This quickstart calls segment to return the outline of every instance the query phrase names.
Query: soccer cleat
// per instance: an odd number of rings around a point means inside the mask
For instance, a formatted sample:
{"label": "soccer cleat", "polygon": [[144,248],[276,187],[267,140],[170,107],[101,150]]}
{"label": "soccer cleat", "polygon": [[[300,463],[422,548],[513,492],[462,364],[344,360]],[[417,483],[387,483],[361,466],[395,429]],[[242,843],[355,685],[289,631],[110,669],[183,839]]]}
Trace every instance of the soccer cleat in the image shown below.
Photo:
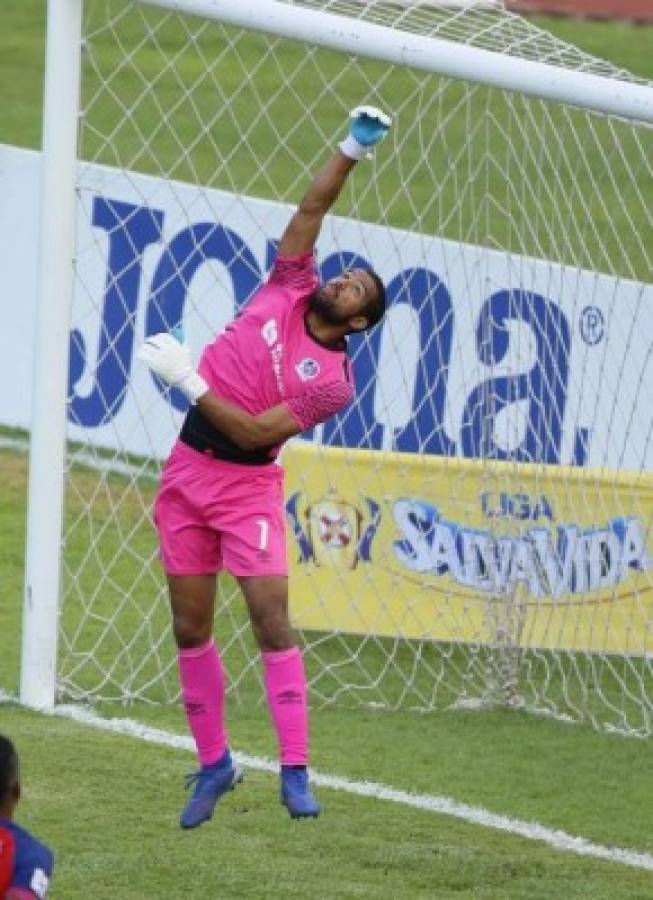
{"label": "soccer cleat", "polygon": [[287,808],[291,818],[318,818],[320,811],[320,807],[311,792],[308,781],[308,773],[305,766],[281,766],[281,803]]}
{"label": "soccer cleat", "polygon": [[181,827],[185,829],[193,828],[212,818],[215,806],[219,799],[227,792],[234,789],[236,784],[242,782],[243,774],[239,767],[234,763],[228,750],[222,756],[215,764],[203,767],[199,771],[186,776],[186,789],[194,785],[194,791],[182,813],[180,820]]}

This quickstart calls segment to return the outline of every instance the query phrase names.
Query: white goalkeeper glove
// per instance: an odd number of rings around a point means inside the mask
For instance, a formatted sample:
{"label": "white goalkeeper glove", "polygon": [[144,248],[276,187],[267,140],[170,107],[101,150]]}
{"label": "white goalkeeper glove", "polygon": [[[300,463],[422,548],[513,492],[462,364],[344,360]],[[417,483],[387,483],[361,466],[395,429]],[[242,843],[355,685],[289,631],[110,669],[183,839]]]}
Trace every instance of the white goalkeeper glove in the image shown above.
{"label": "white goalkeeper glove", "polygon": [[350,133],[339,146],[340,150],[351,159],[359,160],[366,156],[371,159],[370,149],[384,139],[392,123],[392,119],[378,108],[367,106],[359,106],[350,112]]}
{"label": "white goalkeeper glove", "polygon": [[171,386],[175,387],[181,390],[193,406],[209,388],[207,383],[195,370],[188,345],[180,343],[172,334],[163,332],[148,337],[137,352],[137,358],[143,362],[158,376]]}

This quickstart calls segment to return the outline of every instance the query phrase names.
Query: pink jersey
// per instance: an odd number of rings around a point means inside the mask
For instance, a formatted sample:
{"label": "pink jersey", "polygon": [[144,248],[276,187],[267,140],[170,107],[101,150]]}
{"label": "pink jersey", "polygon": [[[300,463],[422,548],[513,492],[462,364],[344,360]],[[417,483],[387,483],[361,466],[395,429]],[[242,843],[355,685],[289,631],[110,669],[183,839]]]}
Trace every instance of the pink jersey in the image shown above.
{"label": "pink jersey", "polygon": [[351,402],[354,393],[346,347],[331,349],[320,344],[308,334],[305,322],[309,299],[319,285],[313,253],[300,256],[277,258],[268,282],[261,287],[239,316],[203,351],[198,370],[215,394],[254,415],[281,403],[285,403],[302,431],[324,421]]}

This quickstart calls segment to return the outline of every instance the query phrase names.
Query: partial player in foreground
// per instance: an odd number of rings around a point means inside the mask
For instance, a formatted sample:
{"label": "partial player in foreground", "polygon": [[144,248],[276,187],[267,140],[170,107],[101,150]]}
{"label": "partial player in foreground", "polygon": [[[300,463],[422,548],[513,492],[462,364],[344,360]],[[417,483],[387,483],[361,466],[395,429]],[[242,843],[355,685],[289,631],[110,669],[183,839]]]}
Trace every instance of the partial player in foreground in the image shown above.
{"label": "partial player in foreground", "polygon": [[375,272],[354,268],[320,286],[313,251],[324,217],[338,197],[350,171],[387,133],[391,120],[376,108],[360,107],[352,112],[350,134],[315,178],[283,234],[269,280],[256,292],[243,311],[204,351],[196,372],[188,348],[166,332],[148,338],[138,355],[161,379],[185,392],[191,405],[178,439],[165,466],[155,505],[155,520],[168,581],[183,700],[189,726],[195,740],[201,769],[189,779],[195,789],[181,816],[181,827],[192,828],[211,818],[217,800],[243,778],[230,754],[224,718],[225,674],[213,636],[216,575],[223,568],[237,578],[248,608],[253,632],[261,651],[267,698],[280,749],[282,801],[292,817],[316,817],[321,809],[311,793],[307,774],[308,752],[307,685],[301,651],[296,645],[289,620],[283,470],[275,461],[282,444],[289,438],[326,420],[352,401],[354,393],[347,354],[347,335],[371,328],[381,320],[385,310],[385,289]]}
{"label": "partial player in foreground", "polygon": [[0,735],[0,900],[29,900],[46,897],[53,869],[53,855],[49,849],[12,820],[21,795],[20,768],[19,759],[13,744],[8,738]]}

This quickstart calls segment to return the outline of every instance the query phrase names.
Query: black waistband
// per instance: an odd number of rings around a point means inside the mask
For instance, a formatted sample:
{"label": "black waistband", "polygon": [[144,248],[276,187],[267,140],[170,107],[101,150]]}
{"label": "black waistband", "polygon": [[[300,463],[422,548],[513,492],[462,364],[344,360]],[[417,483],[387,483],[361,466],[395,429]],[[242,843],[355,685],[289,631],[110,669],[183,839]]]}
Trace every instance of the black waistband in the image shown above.
{"label": "black waistband", "polygon": [[266,465],[274,462],[275,457],[271,455],[272,447],[263,447],[252,450],[243,450],[234,443],[222,432],[204,418],[195,406],[191,406],[184,421],[179,437],[182,442],[205,455],[221,460],[248,465]]}

